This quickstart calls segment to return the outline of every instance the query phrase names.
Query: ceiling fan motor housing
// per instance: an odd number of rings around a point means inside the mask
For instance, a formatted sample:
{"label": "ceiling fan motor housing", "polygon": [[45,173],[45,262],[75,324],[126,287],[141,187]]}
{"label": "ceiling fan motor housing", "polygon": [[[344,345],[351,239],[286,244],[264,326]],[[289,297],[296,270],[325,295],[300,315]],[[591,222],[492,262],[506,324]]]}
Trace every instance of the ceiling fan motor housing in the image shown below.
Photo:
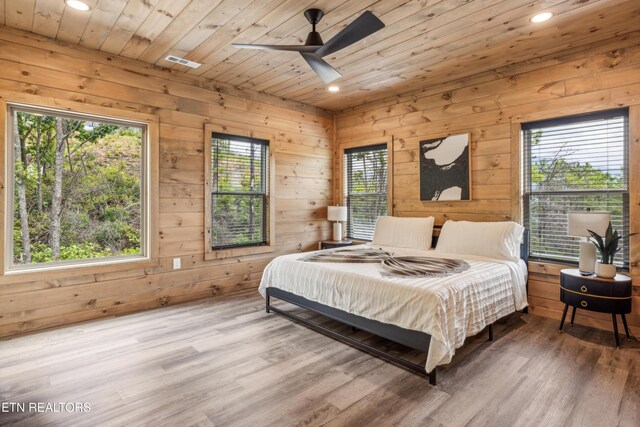
{"label": "ceiling fan motor housing", "polygon": [[[307,9],[304,13],[304,14],[306,18],[309,22],[310,23],[315,26],[316,24],[320,22],[320,21],[324,15],[324,12],[320,9],[315,9],[311,8],[313,9]],[[315,27],[314,30],[315,32]]]}
{"label": "ceiling fan motor housing", "polygon": [[319,33],[315,31],[313,31],[308,34],[305,44],[307,46],[320,46],[324,45],[323,41]]}

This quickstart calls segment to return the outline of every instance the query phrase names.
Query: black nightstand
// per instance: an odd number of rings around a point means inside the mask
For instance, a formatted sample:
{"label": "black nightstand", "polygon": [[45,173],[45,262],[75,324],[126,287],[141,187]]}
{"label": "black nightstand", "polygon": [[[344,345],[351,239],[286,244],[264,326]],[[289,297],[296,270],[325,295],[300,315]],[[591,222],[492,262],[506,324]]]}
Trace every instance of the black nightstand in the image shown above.
{"label": "black nightstand", "polygon": [[354,243],[353,242],[349,240],[343,240],[339,241],[333,240],[325,240],[320,242],[320,248],[321,250],[328,249],[350,246]]}
{"label": "black nightstand", "polygon": [[620,313],[627,337],[630,337],[625,315],[631,312],[632,302],[632,278],[619,274],[613,279],[600,278],[595,275],[587,276],[582,276],[578,269],[562,269],[561,274],[561,300],[565,305],[559,331],[562,332],[569,305],[573,306],[571,325],[573,325],[577,308],[611,314],[616,343],[616,347],[620,345],[619,341],[616,315]]}

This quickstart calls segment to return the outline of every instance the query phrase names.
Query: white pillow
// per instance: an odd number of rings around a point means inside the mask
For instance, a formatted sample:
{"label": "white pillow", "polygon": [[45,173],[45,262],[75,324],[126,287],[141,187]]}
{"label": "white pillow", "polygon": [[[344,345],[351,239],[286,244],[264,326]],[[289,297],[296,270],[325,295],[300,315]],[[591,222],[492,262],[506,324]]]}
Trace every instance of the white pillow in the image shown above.
{"label": "white pillow", "polygon": [[377,221],[372,245],[389,246],[422,250],[427,250],[431,249],[434,220],[434,217],[418,218],[403,217],[381,216]]}
{"label": "white pillow", "polygon": [[524,230],[522,226],[514,222],[480,222],[458,221],[446,221],[441,230],[437,243],[436,252],[465,255],[476,255],[517,261],[520,257],[520,245]]}

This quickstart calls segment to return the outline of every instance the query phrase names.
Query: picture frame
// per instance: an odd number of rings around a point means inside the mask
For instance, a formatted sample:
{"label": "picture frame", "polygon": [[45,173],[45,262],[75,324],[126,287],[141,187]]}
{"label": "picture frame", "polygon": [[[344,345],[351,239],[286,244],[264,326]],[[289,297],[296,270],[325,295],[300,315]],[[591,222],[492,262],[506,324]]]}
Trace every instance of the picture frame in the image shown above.
{"label": "picture frame", "polygon": [[420,201],[472,201],[471,168],[471,142],[470,133],[463,133],[434,139],[420,140],[419,145],[420,163],[419,167],[420,175]]}

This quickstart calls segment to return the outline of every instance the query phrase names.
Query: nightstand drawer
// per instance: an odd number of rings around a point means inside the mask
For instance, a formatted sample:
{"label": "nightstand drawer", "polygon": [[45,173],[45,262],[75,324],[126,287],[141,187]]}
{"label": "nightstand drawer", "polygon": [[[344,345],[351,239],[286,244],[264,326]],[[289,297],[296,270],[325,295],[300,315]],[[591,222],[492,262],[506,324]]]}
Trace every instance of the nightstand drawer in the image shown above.
{"label": "nightstand drawer", "polygon": [[631,281],[625,282],[615,282],[607,280],[585,278],[568,275],[562,275],[561,280],[561,285],[566,289],[588,295],[615,297],[627,297],[631,295]]}
{"label": "nightstand drawer", "polygon": [[592,296],[571,292],[561,288],[561,301],[567,304],[587,310],[600,312],[622,314],[631,312],[631,298],[627,298],[621,299]]}

